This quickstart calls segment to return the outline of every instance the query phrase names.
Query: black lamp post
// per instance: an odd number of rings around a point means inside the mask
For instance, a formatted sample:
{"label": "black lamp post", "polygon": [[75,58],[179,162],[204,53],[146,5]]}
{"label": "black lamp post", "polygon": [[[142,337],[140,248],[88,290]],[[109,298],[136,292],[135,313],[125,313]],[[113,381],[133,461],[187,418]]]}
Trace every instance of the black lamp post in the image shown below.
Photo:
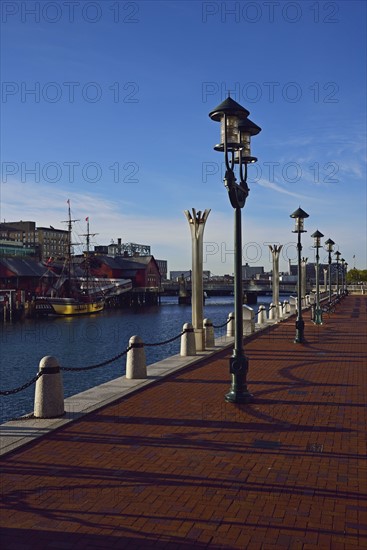
{"label": "black lamp post", "polygon": [[338,251],[336,251],[334,255],[335,257],[336,255],[336,293],[338,297],[339,295],[339,264],[341,253]]}
{"label": "black lamp post", "polygon": [[331,264],[332,262],[331,255],[333,251],[333,247],[335,244],[334,240],[328,239],[329,240],[325,241],[326,249],[328,253],[328,275],[329,295],[329,304],[331,304],[332,300],[332,290],[331,271]]}
{"label": "black lamp post", "polygon": [[318,325],[322,324],[322,311],[320,307],[320,303],[319,280],[319,249],[321,246],[321,242],[320,244],[321,238],[325,236],[318,230],[311,235],[314,240],[314,247],[316,250],[316,303],[315,312],[314,323]]}
{"label": "black lamp post", "polygon": [[297,297],[297,308],[296,331],[296,335],[294,341],[296,343],[303,343],[304,339],[304,322],[302,316],[302,286],[301,263],[301,254],[302,250],[301,239],[301,233],[306,232],[304,229],[304,219],[310,216],[299,207],[295,212],[289,216],[295,219],[295,230],[292,232],[298,234],[298,241],[297,245],[298,257],[298,274]]}
{"label": "black lamp post", "polygon": [[[230,391],[225,396],[226,401],[236,403],[247,403],[253,401],[253,396],[248,392],[246,379],[248,370],[248,360],[244,353],[243,346],[243,308],[242,273],[242,244],[241,211],[245,204],[249,191],[247,183],[247,165],[256,162],[256,158],[251,156],[250,144],[251,136],[256,135],[260,132],[261,128],[248,119],[249,111],[244,108],[229,97],[209,113],[210,118],[221,123],[221,142],[213,148],[224,153],[226,169],[224,183],[228,193],[230,202],[234,210],[234,290],[235,312],[235,339],[233,353],[230,359],[230,372],[232,379]],[[235,164],[239,164],[239,183],[237,183],[234,171]]]}

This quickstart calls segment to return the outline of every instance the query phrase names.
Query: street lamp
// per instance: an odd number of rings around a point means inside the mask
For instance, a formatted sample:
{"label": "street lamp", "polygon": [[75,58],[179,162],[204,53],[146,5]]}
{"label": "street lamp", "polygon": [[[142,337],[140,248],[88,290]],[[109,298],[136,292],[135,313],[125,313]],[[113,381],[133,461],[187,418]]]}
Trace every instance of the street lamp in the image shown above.
{"label": "street lamp", "polygon": [[326,249],[328,253],[328,274],[329,294],[329,305],[331,304],[332,300],[332,292],[331,273],[331,264],[332,262],[331,255],[333,251],[333,247],[335,244],[334,240],[328,239],[329,240],[325,241]]}
{"label": "street lamp", "polygon": [[341,254],[339,251],[336,251],[334,255],[335,257],[336,255],[336,287],[337,285],[336,291],[338,297],[339,295],[339,262]]}
{"label": "street lamp", "polygon": [[[248,119],[249,111],[229,97],[208,114],[211,119],[221,123],[220,142],[214,149],[224,153],[226,170],[224,184],[228,192],[230,202],[234,210],[234,291],[235,313],[235,339],[233,353],[229,364],[232,381],[230,391],[225,396],[226,402],[239,403],[247,403],[252,401],[253,397],[248,391],[246,381],[249,363],[243,349],[243,301],[242,278],[242,244],[241,211],[245,204],[249,191],[247,183],[247,165],[257,161],[256,157],[252,157],[250,145],[251,136],[256,135],[260,132],[261,128]],[[238,184],[234,172],[235,164],[238,164],[239,182]]]}
{"label": "street lamp", "polygon": [[296,211],[291,214],[290,217],[295,219],[295,228],[293,232],[298,234],[298,241],[297,245],[298,255],[298,274],[297,297],[297,308],[296,331],[296,335],[294,341],[296,343],[303,343],[304,339],[304,322],[302,316],[302,286],[301,263],[301,254],[302,250],[301,239],[301,233],[306,232],[304,229],[304,219],[310,216],[299,207]]}
{"label": "street lamp", "polygon": [[318,325],[322,324],[322,312],[320,306],[319,280],[319,251],[320,245],[321,238],[325,236],[317,229],[311,236],[314,240],[314,247],[316,250],[316,305],[315,312],[314,323]]}

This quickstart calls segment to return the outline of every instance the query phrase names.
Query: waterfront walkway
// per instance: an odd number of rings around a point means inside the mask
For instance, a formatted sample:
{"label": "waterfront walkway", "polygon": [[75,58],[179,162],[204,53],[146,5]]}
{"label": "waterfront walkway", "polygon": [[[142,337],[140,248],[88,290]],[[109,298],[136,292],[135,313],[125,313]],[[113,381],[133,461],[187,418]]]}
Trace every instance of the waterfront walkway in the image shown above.
{"label": "waterfront walkway", "polygon": [[246,549],[345,549],[367,548],[366,373],[367,296],[348,296],[337,307],[335,312],[325,317],[323,326],[313,326],[306,311],[305,345],[294,344],[294,317],[255,335],[246,344],[246,353],[250,359],[249,386],[257,401],[250,405],[226,404],[223,399],[229,387],[228,350],[188,367],[57,430],[7,455],[1,460],[2,482],[2,548],[8,550],[138,548],[176,549],[203,548]]}

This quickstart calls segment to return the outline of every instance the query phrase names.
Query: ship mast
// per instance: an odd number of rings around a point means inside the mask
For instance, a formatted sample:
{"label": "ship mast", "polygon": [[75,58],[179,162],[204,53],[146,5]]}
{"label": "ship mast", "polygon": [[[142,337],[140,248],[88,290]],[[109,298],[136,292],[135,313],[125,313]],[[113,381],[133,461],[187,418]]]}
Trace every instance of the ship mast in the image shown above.
{"label": "ship mast", "polygon": [[61,222],[62,223],[67,223],[68,225],[67,250],[67,274],[70,287],[70,291],[71,289],[71,282],[72,260],[71,262],[72,254],[72,248],[73,244],[78,244],[76,243],[72,243],[72,224],[80,220],[76,219],[72,220],[71,218],[71,214],[70,199],[67,200],[68,208],[68,220]]}
{"label": "ship mast", "polygon": [[89,217],[86,218],[87,224],[87,233],[85,234],[79,235],[86,237],[86,267],[85,271],[86,277],[86,288],[87,294],[89,293],[89,289],[90,267],[90,239],[91,235],[93,237],[97,235],[97,233],[90,233],[89,226]]}

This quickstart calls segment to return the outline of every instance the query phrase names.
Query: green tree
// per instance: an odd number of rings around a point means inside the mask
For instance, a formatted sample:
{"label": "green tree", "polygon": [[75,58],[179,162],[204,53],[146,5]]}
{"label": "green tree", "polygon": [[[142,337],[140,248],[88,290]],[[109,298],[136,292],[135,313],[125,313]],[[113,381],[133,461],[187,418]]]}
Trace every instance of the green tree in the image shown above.
{"label": "green tree", "polygon": [[355,284],[361,282],[366,282],[367,280],[367,270],[360,270],[355,268],[350,270],[349,270],[347,274],[347,283],[350,284]]}

